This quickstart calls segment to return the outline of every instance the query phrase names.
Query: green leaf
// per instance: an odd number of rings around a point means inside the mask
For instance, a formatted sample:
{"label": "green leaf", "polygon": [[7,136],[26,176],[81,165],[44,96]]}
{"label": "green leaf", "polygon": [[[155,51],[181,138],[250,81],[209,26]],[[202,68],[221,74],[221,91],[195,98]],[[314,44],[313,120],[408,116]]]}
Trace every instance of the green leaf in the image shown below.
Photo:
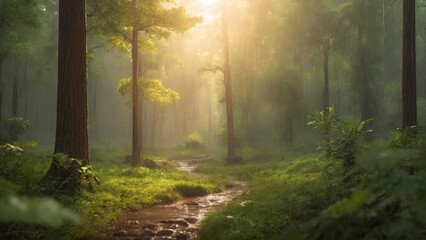
{"label": "green leaf", "polygon": [[48,198],[38,198],[20,197],[13,194],[9,195],[3,196],[0,199],[0,222],[18,222],[29,224],[39,224],[54,227],[58,227],[66,221],[70,221],[77,224],[81,224],[82,222],[81,218],[74,213],[60,205],[59,203],[52,199]]}
{"label": "green leaf", "polygon": [[349,198],[339,202],[329,208],[328,211],[331,215],[335,217],[339,217],[345,215],[350,214],[356,211],[364,205],[367,201],[371,193],[367,190],[359,190],[355,192],[349,197]]}

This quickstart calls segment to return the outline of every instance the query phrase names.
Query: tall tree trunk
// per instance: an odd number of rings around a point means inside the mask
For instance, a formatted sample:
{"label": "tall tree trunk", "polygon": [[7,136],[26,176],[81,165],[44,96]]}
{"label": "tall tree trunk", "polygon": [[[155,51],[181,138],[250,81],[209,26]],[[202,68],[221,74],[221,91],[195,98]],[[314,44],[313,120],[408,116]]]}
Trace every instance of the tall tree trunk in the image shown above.
{"label": "tall tree trunk", "polygon": [[18,75],[19,66],[16,66],[15,71],[15,78],[12,83],[12,117],[16,117],[18,116],[19,104],[19,100],[21,97],[23,89],[24,88],[27,81],[27,65],[28,59],[27,59],[24,64],[23,78],[22,81],[20,89],[19,87],[19,83],[18,79],[19,73]]}
{"label": "tall tree trunk", "polygon": [[292,102],[293,93],[290,91],[289,90],[287,105],[288,103],[288,110],[287,117],[288,123],[287,121],[288,135],[288,142],[289,144],[293,144],[293,138],[294,140],[293,131],[293,100]]}
{"label": "tall tree trunk", "polygon": [[[58,72],[56,133],[54,153],[65,153],[71,158],[81,159],[84,166],[90,165],[88,150],[88,134],[87,119],[88,115],[87,94],[87,68],[86,29],[86,4],[85,0],[59,0],[59,31]],[[57,159],[54,158],[50,168],[45,176],[65,179],[79,175],[75,170],[71,172],[67,170],[61,169],[57,163]]]}
{"label": "tall tree trunk", "polygon": [[329,58],[330,46],[330,42],[331,41],[327,40],[323,47],[323,63],[324,83],[324,103],[323,108],[324,112],[328,111],[328,109],[330,105],[329,86]]}
{"label": "tall tree trunk", "polygon": [[362,43],[360,44],[359,55],[359,60],[360,68],[359,70],[361,75],[359,80],[361,83],[361,90],[360,94],[361,98],[361,119],[363,120],[370,119],[372,114],[370,110],[373,103],[373,101],[371,101],[371,96],[369,84],[369,67],[367,64],[367,51],[366,46]]}
{"label": "tall tree trunk", "polygon": [[231,69],[230,62],[229,49],[228,26],[228,21],[227,0],[222,0],[222,32],[224,52],[224,73],[225,91],[226,101],[227,123],[227,145],[228,149],[227,156],[229,162],[232,162],[234,157],[235,152],[234,133],[233,105],[232,92]]}
{"label": "tall tree trunk", "polygon": [[[24,88],[26,89],[25,94],[27,94],[27,86],[26,88],[27,83],[28,67],[28,59],[27,57],[24,66],[23,77],[21,85],[18,94],[17,92],[16,109],[16,116],[18,115],[19,101],[21,98]],[[24,119],[27,119],[26,113],[27,109],[27,96],[25,96],[25,100]]]}
{"label": "tall tree trunk", "polygon": [[143,96],[138,99],[139,101],[139,121],[139,128],[138,132],[139,134],[138,138],[139,144],[139,152],[143,152],[143,143],[144,137],[143,139],[144,127],[144,101]]}
{"label": "tall tree trunk", "polygon": [[2,69],[5,56],[2,54],[0,54],[0,125],[1,125],[3,118],[3,98],[4,88],[4,84],[2,80]]}
{"label": "tall tree trunk", "polygon": [[98,89],[98,85],[97,81],[99,81],[94,77],[93,79],[92,77],[93,85],[93,103],[92,111],[94,111],[90,114],[93,116],[92,119],[93,122],[91,126],[92,130],[92,138],[93,140],[97,140],[98,138],[98,132],[97,109],[97,105]]}
{"label": "tall tree trunk", "polygon": [[[144,127],[144,115],[147,113],[144,113],[144,101],[143,90],[142,92],[142,96],[138,96],[138,112],[139,116],[138,123],[138,131],[139,137],[138,135],[139,147],[139,151],[140,155],[143,151]],[[137,62],[138,68],[138,80],[143,74],[143,69],[142,54],[138,52],[138,64]],[[138,95],[140,92],[138,88],[138,90]]]}
{"label": "tall tree trunk", "polygon": [[403,117],[402,127],[406,128],[417,125],[416,82],[416,44],[415,39],[416,35],[415,22],[415,0],[404,0],[403,5],[403,54],[402,65],[402,91],[403,103],[402,107]]}
{"label": "tall tree trunk", "polygon": [[12,117],[17,117],[18,115],[18,106],[19,102],[18,91],[18,68],[16,65],[15,77],[12,83]]}
{"label": "tall tree trunk", "polygon": [[[138,98],[139,93],[138,88],[138,34],[138,30],[136,26],[133,26],[132,51],[132,62],[133,66],[132,81],[132,105],[133,103],[132,110],[133,108],[132,115],[132,124],[133,128],[132,133],[132,166],[135,167],[140,165],[140,160],[139,137],[139,131],[138,108],[139,108],[138,103],[139,103]],[[132,0],[133,6],[135,8],[137,4],[137,0]]]}
{"label": "tall tree trunk", "polygon": [[[329,109],[330,105],[329,86],[329,62],[330,44],[330,40],[327,40],[327,41],[323,47],[323,63],[324,85],[324,103],[323,110],[325,114],[329,114],[330,113]],[[331,146],[330,131],[329,126],[326,126],[325,132],[326,156],[327,159],[331,157]]]}
{"label": "tall tree trunk", "polygon": [[156,103],[153,103],[152,108],[153,106],[152,113],[152,124],[151,141],[151,147],[152,151],[154,151],[155,139],[156,124],[157,118],[157,108]]}

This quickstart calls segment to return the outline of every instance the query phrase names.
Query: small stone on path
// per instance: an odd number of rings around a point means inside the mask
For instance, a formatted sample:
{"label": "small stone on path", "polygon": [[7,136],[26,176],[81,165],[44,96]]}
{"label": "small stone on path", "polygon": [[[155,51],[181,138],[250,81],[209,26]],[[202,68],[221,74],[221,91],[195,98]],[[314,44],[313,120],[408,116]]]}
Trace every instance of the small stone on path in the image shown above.
{"label": "small stone on path", "polygon": [[126,232],[123,228],[122,230],[118,230],[120,231],[114,233],[113,236],[113,237],[117,237],[126,236],[127,232],[127,230]]}
{"label": "small stone on path", "polygon": [[158,226],[154,224],[150,223],[145,223],[147,224],[144,224],[140,227],[143,229],[149,229],[154,230],[158,228]]}
{"label": "small stone on path", "polygon": [[197,218],[193,217],[187,217],[189,218],[184,218],[185,221],[192,224],[196,223],[198,220]]}
{"label": "small stone on path", "polygon": [[156,236],[171,236],[174,232],[173,230],[169,229],[162,229],[164,230],[159,230],[156,234]]}
{"label": "small stone on path", "polygon": [[150,237],[155,236],[155,232],[151,230],[147,229],[145,229],[141,231],[140,230],[139,237]]}
{"label": "small stone on path", "polygon": [[178,220],[174,220],[174,224],[180,225],[181,226],[185,226],[185,227],[189,226],[189,223],[186,221],[182,219],[176,219]]}
{"label": "small stone on path", "polygon": [[187,233],[178,233],[176,236],[176,240],[188,240],[189,236]]}

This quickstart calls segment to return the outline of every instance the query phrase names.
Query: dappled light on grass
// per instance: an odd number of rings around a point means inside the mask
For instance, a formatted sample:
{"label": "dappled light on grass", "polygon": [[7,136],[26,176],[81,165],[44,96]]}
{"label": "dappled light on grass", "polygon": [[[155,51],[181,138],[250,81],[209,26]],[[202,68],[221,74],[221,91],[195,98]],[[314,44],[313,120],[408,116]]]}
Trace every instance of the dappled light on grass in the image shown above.
{"label": "dappled light on grass", "polygon": [[133,168],[126,166],[116,166],[98,165],[96,173],[102,181],[102,184],[96,188],[94,193],[85,192],[77,207],[79,212],[85,220],[92,223],[77,232],[83,236],[89,236],[92,234],[96,234],[97,230],[104,228],[115,221],[124,211],[132,211],[162,203],[170,203],[180,198],[206,194],[210,192],[218,191],[224,187],[225,182],[221,181],[205,179],[196,179],[187,176],[172,169],[150,169],[142,167],[137,168]]}
{"label": "dappled light on grass", "polygon": [[[232,175],[240,172],[249,171],[248,175],[252,176],[251,185],[249,192],[239,197],[223,211],[209,215],[203,224],[200,232],[203,239],[212,240],[245,239],[267,239],[280,232],[284,229],[297,229],[298,224],[308,220],[323,206],[327,206],[332,200],[327,193],[327,189],[334,186],[328,184],[321,174],[323,164],[321,160],[313,156],[312,157],[296,159],[291,162],[273,164],[267,161],[264,163],[253,163],[249,165],[237,166],[233,167],[233,173],[227,173]],[[218,166],[215,171],[221,172],[220,168],[227,169],[227,166]]]}

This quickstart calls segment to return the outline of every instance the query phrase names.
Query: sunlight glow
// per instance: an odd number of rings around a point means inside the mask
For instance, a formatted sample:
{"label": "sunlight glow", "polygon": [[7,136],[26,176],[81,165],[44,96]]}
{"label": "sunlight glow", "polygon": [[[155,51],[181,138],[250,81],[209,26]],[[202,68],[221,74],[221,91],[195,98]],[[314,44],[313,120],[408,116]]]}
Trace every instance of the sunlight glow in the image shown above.
{"label": "sunlight glow", "polygon": [[220,0],[200,0],[203,5],[207,6],[218,3]]}
{"label": "sunlight glow", "polygon": [[203,23],[208,24],[214,21],[218,13],[216,11],[219,5],[221,0],[196,0],[194,1],[198,2],[200,10],[197,13],[197,14],[202,16],[203,18]]}

